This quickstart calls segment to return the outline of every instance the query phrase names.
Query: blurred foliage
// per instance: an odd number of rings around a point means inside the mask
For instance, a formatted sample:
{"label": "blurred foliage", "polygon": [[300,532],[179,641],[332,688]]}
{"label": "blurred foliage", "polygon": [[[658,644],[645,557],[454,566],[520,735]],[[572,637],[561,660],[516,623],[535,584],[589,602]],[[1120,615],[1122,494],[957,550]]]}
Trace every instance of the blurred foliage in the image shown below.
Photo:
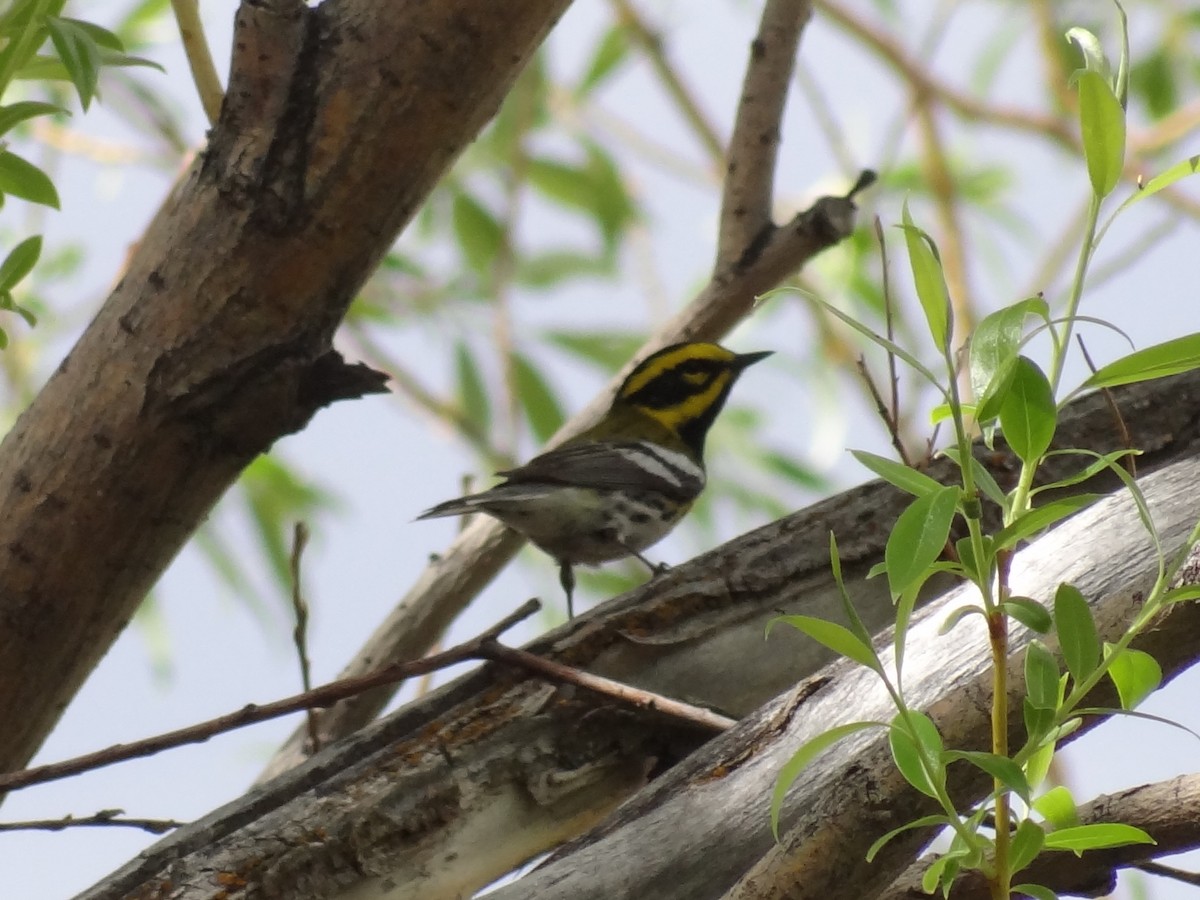
{"label": "blurred foliage", "polygon": [[[702,284],[711,266],[716,222],[691,223],[690,270],[662,279],[656,268],[672,210],[659,195],[677,190],[708,196],[715,214],[725,162],[714,148],[731,129],[735,103],[715,100],[697,87],[718,63],[733,98],[759,4],[726,3],[719,14],[741,24],[717,61],[698,52],[689,17],[657,3],[612,0],[580,10],[572,32],[551,34],[486,130],[468,148],[353,304],[341,338],[352,352],[392,374],[399,406],[435,422],[478,457],[480,476],[527,457],[624,362],[654,328],[690,298],[667,284]],[[780,222],[811,202],[785,188],[826,178],[817,193],[841,193],[865,166],[880,171],[881,182],[861,199],[860,231],[792,281],[882,331],[887,314],[879,242],[870,223],[879,210],[889,245],[899,246],[893,224],[905,197],[944,250],[946,277],[962,329],[1002,303],[1040,291],[1059,309],[1072,258],[1065,246],[1087,185],[1064,185],[1061,195],[1030,201],[1024,155],[1040,168],[1080,154],[1067,78],[1080,60],[1063,36],[1067,23],[1083,23],[1103,35],[1112,27],[1110,10],[1079,3],[940,3],[823,0],[803,49],[789,122],[801,121],[781,160]],[[858,370],[860,356],[885,396],[889,380],[884,361],[814,304],[791,297],[765,301],[736,345],[781,349],[758,393],[742,391],[714,431],[709,453],[712,485],[680,531],[694,550],[802,506],[830,487],[828,444],[875,410]],[[96,162],[177,171],[204,127],[181,116],[188,90],[180,69],[170,79],[135,65],[177,41],[166,0],[106,9],[108,31],[63,14],[63,0],[18,0],[0,19],[0,142],[0,191],[55,206],[53,188],[19,163],[36,150],[53,159],[79,130],[68,130],[64,84],[83,108],[97,95],[124,129],[124,163]],[[1200,13],[1180,1],[1126,4],[1136,28],[1130,98],[1131,156],[1121,191],[1178,159],[1200,127]],[[274,602],[288,603],[286,540],[298,515],[319,531],[332,499],[313,477],[275,454],[248,469],[237,495],[224,507],[256,542],[256,560],[214,527],[197,539],[217,573],[242,597],[249,592],[247,570],[264,561],[275,577]],[[43,320],[39,333],[73,323],[49,298],[80,259],[78,251],[36,243],[38,229],[0,219],[0,305]],[[1185,184],[1147,202],[1157,219],[1097,262],[1106,279],[1148,264],[1148,242],[1200,219],[1200,201]],[[902,372],[898,386],[901,439],[919,459],[926,451],[928,397]],[[11,350],[1,358],[17,408],[55,360],[15,360]],[[600,597],[645,576],[636,565],[580,573],[582,589]],[[842,75],[813,62],[821,41],[834,40],[866,108],[849,107]],[[893,284],[891,330],[911,339],[918,308]],[[412,365],[405,350],[416,342],[441,349],[442,366]],[[636,92],[656,111],[638,118],[627,99]],[[20,72],[66,82],[24,81],[7,88]],[[30,338],[30,354],[51,342]]]}

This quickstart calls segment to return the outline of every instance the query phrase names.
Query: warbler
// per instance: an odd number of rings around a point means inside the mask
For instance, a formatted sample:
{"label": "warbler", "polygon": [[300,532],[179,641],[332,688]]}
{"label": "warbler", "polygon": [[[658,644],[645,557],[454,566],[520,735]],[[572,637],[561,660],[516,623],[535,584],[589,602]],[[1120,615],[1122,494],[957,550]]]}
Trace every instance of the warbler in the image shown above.
{"label": "warbler", "polygon": [[593,565],[629,556],[637,557],[655,573],[661,570],[641,554],[671,531],[692,505],[706,484],[703,450],[706,435],[744,368],[772,354],[765,352],[738,354],[714,343],[694,342],[667,346],[644,359],[622,383],[608,412],[596,425],[520,467],[496,473],[507,480],[487,490],[435,505],[417,517],[423,519],[484,512],[520,533],[558,562],[569,616],[573,618],[574,565]]}

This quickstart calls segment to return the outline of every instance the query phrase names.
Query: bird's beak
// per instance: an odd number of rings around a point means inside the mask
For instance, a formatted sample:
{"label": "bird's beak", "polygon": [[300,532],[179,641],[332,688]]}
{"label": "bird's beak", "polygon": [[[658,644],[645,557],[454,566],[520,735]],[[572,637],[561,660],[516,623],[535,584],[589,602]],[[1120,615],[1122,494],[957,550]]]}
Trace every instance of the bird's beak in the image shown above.
{"label": "bird's beak", "polygon": [[774,351],[763,351],[751,353],[743,354],[738,354],[733,362],[734,368],[739,371],[772,355]]}

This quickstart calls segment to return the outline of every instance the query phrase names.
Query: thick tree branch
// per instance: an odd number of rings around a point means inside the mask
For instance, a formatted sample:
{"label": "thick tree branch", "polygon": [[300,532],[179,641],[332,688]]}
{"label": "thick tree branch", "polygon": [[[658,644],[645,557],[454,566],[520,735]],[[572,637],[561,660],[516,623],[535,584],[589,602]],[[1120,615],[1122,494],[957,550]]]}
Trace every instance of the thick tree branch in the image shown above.
{"label": "thick tree branch", "polygon": [[0,722],[0,772],[25,763],[163,569],[247,462],[281,436],[303,427],[321,405],[380,389],[377,375],[346,366],[330,348],[332,334],[358,288],[455,157],[480,129],[569,0],[530,0],[498,16],[488,0],[398,6],[373,0],[333,0],[311,8],[296,0],[244,3],[238,13],[228,95],[208,148],[175,189],[143,236],[122,280],[70,354],[0,446],[0,547]]}
{"label": "thick tree branch", "polygon": [[[709,283],[687,307],[649,339],[636,358],[679,340],[718,340],[753,309],[755,299],[801,268],[812,257],[848,236],[853,231],[855,206],[852,197],[825,197],[778,229],[769,223],[770,202],[748,211],[760,217],[753,247],[742,247],[734,264],[717,266]],[[410,658],[424,652],[513,556],[524,540],[489,518],[478,517],[422,574],[342,673],[342,677],[356,676],[386,660]],[[787,77],[778,78],[785,51],[793,54],[804,20],[790,2],[771,1],[764,16],[764,34],[771,47],[768,67],[755,57],[750,62],[746,90],[763,91],[771,84],[786,93]],[[376,717],[396,690],[389,688],[363,694],[326,712],[322,718],[322,741],[347,735]],[[613,391],[636,360],[632,361],[586,408],[566,423],[549,443],[551,447],[595,423],[610,404]],[[735,132],[753,133],[753,126],[740,124],[749,116],[759,129],[777,130],[785,96],[770,98],[764,95],[740,108]],[[260,783],[303,760],[306,735],[299,729],[290,736],[263,773]],[[762,185],[762,165],[771,176],[778,147],[777,134],[767,147],[754,150],[754,172],[738,176],[748,184]],[[730,220],[745,217],[727,202],[722,214],[722,234]],[[765,164],[761,154],[769,151],[772,160]],[[774,125],[768,125],[774,108]],[[790,74],[792,60],[785,62]]]}
{"label": "thick tree branch", "polygon": [[[866,851],[883,833],[934,811],[929,799],[911,788],[896,769],[882,728],[857,732],[814,760],[788,793],[782,811],[781,842],[772,839],[768,818],[769,801],[781,767],[801,745],[837,723],[890,720],[896,709],[874,673],[845,659],[821,671],[815,691],[810,683],[781,696],[683,762],[583,838],[514,885],[492,893],[495,900],[589,900],[634,894],[648,900],[722,898],[726,900],[873,898],[904,870],[931,835],[926,831],[900,834],[866,865]],[[1062,580],[1078,585],[1091,604],[1102,640],[1113,640],[1136,614],[1157,572],[1157,560],[1129,495],[1119,491],[1016,554],[1012,572],[1014,593],[1048,599]],[[958,588],[930,604],[914,618],[908,637],[904,668],[906,702],[932,716],[949,748],[982,749],[990,745],[990,653],[982,623],[975,616],[961,621],[950,636],[939,633],[949,611],[976,600],[970,589]],[[1200,510],[1190,486],[1200,474],[1200,459],[1192,457],[1140,480],[1168,554],[1173,555],[1194,525]],[[1200,657],[1200,608],[1177,603],[1140,645],[1157,657],[1168,680]],[[960,804],[978,801],[993,788],[988,775],[962,764],[948,769],[948,791]],[[1010,684],[1021,685],[1022,652],[1029,633],[1022,628],[1013,636]],[[1022,730],[1020,689],[1009,694],[1014,740]],[[1093,695],[1100,705],[1115,704],[1115,692],[1105,683]],[[890,637],[876,643],[889,669]],[[857,602],[861,585],[850,587]],[[1099,719],[1085,719],[1085,731]]]}
{"label": "thick tree branch", "polygon": [[[705,739],[706,733],[532,677],[489,667],[453,683],[323,751],[320,755],[163,842],[86,897],[112,899],[165,876],[184,886],[214,870],[285,884],[303,870],[312,889],[385,871],[415,899],[481,886],[512,866],[581,833],[637,787]],[[841,602],[828,574],[827,545],[830,529],[839,535],[844,571],[869,627],[882,628],[893,612],[881,579],[861,580],[881,555],[887,528],[910,498],[875,482],[847,492],[717,549],[584,616],[529,648],[544,657],[740,717],[810,674],[828,658],[818,647],[786,629],[776,629],[764,649],[764,623],[782,610],[837,618]],[[664,813],[661,829],[698,844],[661,878],[685,897],[712,862],[736,875],[772,844],[766,824],[766,796],[779,760],[761,762],[760,753],[788,719],[786,703],[762,713],[763,732],[739,731],[745,743],[724,743],[719,755],[703,758],[680,782],[729,792]],[[1139,462],[1144,473],[1191,454],[1200,435],[1200,372],[1113,391],[1138,445],[1149,449]],[[1118,447],[1105,399],[1091,395],[1064,409],[1058,436],[1061,446],[1088,446],[1102,452]],[[580,872],[596,876],[596,893],[578,896],[620,896],[620,889],[605,894],[603,878],[662,855],[639,849],[614,868],[608,856],[576,858]],[[1015,463],[1001,450],[980,455],[1002,485],[1015,478]],[[753,762],[759,782],[745,793],[732,778]],[[1176,669],[1190,645],[1177,639],[1178,649],[1159,658]],[[1057,455],[1049,477],[1062,478],[1076,465]],[[729,809],[731,821],[714,823],[698,813]],[[949,478],[949,466],[941,459],[927,469],[933,477]],[[318,821],[325,837],[317,844],[302,838]],[[1119,554],[1108,553],[1104,565],[1126,566]],[[808,682],[807,693],[823,688],[825,677]],[[453,855],[461,866],[430,865]],[[1080,489],[1111,490],[1113,480]],[[751,817],[746,842],[736,835]],[[722,841],[718,852],[704,841]]]}

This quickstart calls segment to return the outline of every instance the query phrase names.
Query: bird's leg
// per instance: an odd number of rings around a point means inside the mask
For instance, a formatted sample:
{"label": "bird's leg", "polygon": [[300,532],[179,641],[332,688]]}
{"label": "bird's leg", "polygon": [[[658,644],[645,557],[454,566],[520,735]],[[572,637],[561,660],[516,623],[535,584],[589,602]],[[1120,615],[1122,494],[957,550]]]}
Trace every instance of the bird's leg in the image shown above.
{"label": "bird's leg", "polygon": [[569,620],[574,618],[573,609],[573,592],[575,585],[575,578],[573,572],[572,564],[561,560],[560,565],[560,582],[565,592],[566,596],[567,608]]}
{"label": "bird's leg", "polygon": [[647,559],[644,555],[628,546],[623,544],[624,548],[633,556],[643,563],[650,571],[653,578],[661,575],[670,570],[671,566],[666,563],[654,563]]}

